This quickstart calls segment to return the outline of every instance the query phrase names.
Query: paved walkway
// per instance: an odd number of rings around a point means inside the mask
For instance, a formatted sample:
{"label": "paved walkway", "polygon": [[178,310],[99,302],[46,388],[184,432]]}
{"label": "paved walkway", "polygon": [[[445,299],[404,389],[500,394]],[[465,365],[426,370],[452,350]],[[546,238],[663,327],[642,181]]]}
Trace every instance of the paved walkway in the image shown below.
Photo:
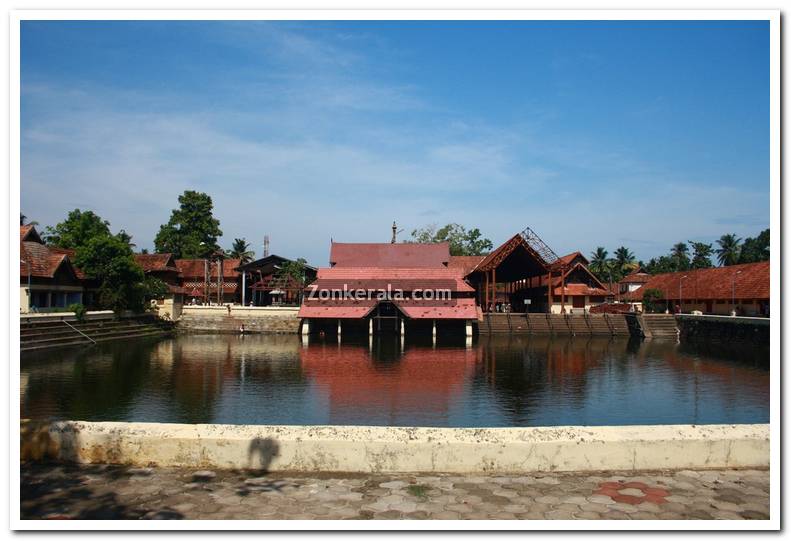
{"label": "paved walkway", "polygon": [[163,468],[23,464],[21,471],[21,518],[79,519],[575,519],[768,519],[769,510],[769,471],[699,471],[581,474],[541,474],[518,476],[399,475],[326,474],[312,475],[226,471],[203,471]]}

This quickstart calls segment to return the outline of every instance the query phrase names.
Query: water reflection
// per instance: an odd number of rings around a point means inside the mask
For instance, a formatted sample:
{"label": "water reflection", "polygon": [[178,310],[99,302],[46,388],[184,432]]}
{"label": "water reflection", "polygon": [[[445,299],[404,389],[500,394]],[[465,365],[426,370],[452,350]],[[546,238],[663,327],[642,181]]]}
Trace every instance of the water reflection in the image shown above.
{"label": "water reflection", "polygon": [[357,342],[313,341],[305,347],[296,336],[197,336],[103,344],[89,349],[34,353],[23,355],[21,409],[23,417],[197,423],[418,425],[423,426],[522,426],[768,422],[769,380],[765,354],[753,347],[725,355],[707,346],[658,341],[498,336],[480,339],[470,349],[462,340],[456,343],[402,342],[396,337]]}

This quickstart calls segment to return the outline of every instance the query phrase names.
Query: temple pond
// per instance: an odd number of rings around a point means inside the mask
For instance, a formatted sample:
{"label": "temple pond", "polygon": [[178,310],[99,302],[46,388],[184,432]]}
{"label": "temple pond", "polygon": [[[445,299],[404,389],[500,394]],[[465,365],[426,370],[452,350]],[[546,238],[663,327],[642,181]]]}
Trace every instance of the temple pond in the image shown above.
{"label": "temple pond", "polygon": [[577,338],[523,337],[480,337],[468,348],[462,343],[400,342],[396,336],[339,344],[332,339],[303,344],[298,336],[183,335],[173,338],[136,340],[97,345],[87,348],[48,351],[22,355],[20,404],[22,418],[188,423],[474,427],[588,425],[769,423],[768,348],[679,344],[674,342]]}

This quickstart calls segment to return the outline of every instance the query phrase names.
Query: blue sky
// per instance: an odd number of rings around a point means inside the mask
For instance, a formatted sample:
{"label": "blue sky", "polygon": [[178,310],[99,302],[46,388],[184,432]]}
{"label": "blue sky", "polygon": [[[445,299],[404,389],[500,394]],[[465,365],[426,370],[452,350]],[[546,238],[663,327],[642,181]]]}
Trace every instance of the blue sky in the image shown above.
{"label": "blue sky", "polygon": [[269,233],[272,252],[326,265],[330,241],[388,241],[393,219],[408,233],[418,226],[456,222],[479,229],[497,244],[529,225],[558,253],[626,245],[644,260],[664,253],[677,241],[712,241],[725,232],[752,237],[769,224],[769,22],[429,22],[55,22],[22,22],[21,45],[21,207],[26,216],[44,225],[56,224],[73,208],[90,209],[131,234],[139,248],[153,248],[153,239],[186,188],[211,194],[227,248],[235,237],[245,237],[260,255],[263,236]]}

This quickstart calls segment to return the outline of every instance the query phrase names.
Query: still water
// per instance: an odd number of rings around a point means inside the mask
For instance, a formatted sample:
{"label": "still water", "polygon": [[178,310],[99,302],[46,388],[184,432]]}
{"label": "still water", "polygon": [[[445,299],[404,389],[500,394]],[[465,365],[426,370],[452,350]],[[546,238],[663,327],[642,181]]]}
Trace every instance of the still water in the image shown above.
{"label": "still water", "polygon": [[472,346],[405,342],[403,349],[397,337],[339,345],[331,340],[303,346],[298,336],[191,335],[173,338],[117,342],[85,348],[22,355],[20,410],[23,418],[187,423],[372,425],[462,427],[665,424],[764,423],[769,422],[769,389],[768,352],[754,348],[680,345],[673,342],[575,338],[519,337],[482,337]]}

